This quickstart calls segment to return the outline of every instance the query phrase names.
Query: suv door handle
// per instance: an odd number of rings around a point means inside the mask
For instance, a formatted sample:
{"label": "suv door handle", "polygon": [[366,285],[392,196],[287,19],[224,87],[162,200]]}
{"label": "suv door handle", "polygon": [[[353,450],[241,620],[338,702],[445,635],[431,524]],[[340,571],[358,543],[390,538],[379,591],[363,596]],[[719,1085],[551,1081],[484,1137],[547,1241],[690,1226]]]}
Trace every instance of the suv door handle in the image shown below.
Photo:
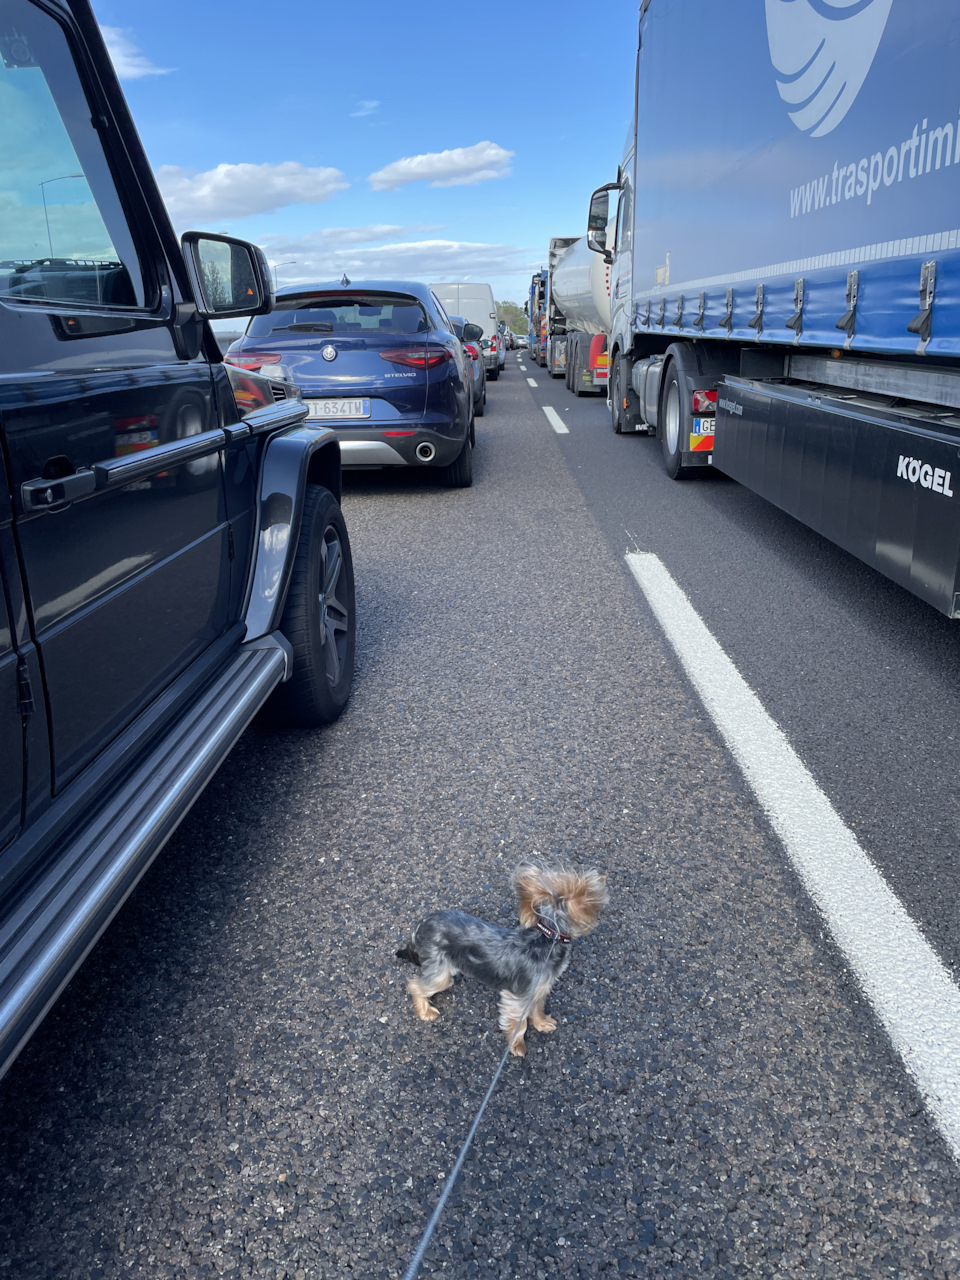
{"label": "suv door handle", "polygon": [[93,471],[97,489],[119,487],[141,479],[147,478],[178,465],[218,452],[226,446],[227,438],[223,430],[215,428],[179,440],[94,464]]}
{"label": "suv door handle", "polygon": [[54,479],[39,478],[21,483],[21,496],[24,509],[28,511],[59,509],[67,505],[76,498],[92,493],[96,487],[96,478],[93,470],[83,469],[76,472]]}
{"label": "suv door handle", "polygon": [[122,486],[219,451],[226,446],[227,436],[223,430],[216,428],[180,440],[132,454],[95,463],[91,469],[83,469],[52,480],[39,478],[21,483],[21,495],[24,509],[30,511],[62,509],[75,499],[100,490]]}

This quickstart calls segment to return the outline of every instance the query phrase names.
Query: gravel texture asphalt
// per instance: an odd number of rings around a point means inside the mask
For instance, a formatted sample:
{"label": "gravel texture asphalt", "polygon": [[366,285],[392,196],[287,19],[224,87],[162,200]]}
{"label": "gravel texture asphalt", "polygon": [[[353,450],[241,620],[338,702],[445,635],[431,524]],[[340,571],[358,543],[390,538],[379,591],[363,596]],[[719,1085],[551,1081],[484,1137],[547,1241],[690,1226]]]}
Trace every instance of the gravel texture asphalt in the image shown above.
{"label": "gravel texture asphalt", "polygon": [[634,537],[664,562],[712,632],[786,736],[959,984],[960,976],[960,790],[956,786],[960,716],[960,635],[957,624],[759,497],[711,469],[680,485],[666,477],[658,438],[614,434],[602,399],[576,399],[538,371],[537,397],[558,407],[571,432],[562,438],[561,452],[613,554],[619,558]]}
{"label": "gravel texture asphalt", "polygon": [[788,869],[781,851],[572,481],[552,431],[511,365],[478,424],[474,488],[447,492],[422,475],[373,473],[348,479],[344,507],[355,553],[360,628],[356,692],[341,722],[322,733],[248,732],[0,1087],[0,1274],[23,1280],[96,1280],[101,1277],[401,1277],[503,1051],[492,993],[461,981],[436,999],[442,1017],[429,1026],[415,1021],[394,950],[425,911],[451,905],[511,924],[510,868],[533,852],[603,869],[612,899],[596,933],[578,944],[548,1007],[560,1024],[552,1036],[530,1032],[527,1058],[509,1061],[421,1269],[423,1277],[951,1277],[960,1265],[957,1169]]}

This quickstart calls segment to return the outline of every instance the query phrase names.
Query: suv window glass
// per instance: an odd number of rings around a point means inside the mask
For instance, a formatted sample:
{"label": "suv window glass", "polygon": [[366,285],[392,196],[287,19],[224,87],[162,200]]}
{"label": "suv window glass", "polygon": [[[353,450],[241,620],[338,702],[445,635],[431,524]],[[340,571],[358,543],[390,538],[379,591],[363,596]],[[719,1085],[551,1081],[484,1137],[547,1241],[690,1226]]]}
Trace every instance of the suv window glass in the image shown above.
{"label": "suv window glass", "polygon": [[346,300],[342,295],[307,297],[278,297],[275,310],[269,315],[253,317],[247,331],[248,336],[258,338],[274,333],[319,333],[328,332],[342,335],[383,333],[427,333],[431,327],[422,304],[414,298],[372,294],[354,296]]}
{"label": "suv window glass", "polygon": [[83,305],[128,307],[144,305],[144,288],[137,257],[64,33],[57,23],[25,0],[0,0],[0,187],[0,297]]}

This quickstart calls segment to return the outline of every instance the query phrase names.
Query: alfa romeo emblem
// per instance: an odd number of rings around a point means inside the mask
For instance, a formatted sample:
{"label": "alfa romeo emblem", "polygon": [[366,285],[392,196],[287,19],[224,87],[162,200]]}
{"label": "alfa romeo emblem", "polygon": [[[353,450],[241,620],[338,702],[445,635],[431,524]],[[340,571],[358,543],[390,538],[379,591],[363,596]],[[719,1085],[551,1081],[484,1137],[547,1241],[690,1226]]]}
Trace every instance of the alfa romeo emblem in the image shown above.
{"label": "alfa romeo emblem", "polygon": [[331,345],[327,345],[322,348],[321,353],[322,358],[327,361],[332,361],[337,358],[337,349]]}

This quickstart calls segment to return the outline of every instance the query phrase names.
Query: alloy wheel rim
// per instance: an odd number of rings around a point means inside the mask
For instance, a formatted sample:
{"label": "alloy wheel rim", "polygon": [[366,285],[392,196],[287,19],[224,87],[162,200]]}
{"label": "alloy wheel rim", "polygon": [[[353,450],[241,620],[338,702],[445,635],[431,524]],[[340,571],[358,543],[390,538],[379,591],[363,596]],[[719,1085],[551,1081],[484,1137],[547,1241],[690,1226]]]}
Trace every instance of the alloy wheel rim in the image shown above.
{"label": "alloy wheel rim", "polygon": [[349,625],[349,608],[341,594],[346,588],[346,571],[342,545],[336,530],[331,527],[325,531],[321,547],[321,590],[318,598],[319,618],[322,639],[321,643],[325,673],[330,683],[336,686],[341,676],[346,650]]}

